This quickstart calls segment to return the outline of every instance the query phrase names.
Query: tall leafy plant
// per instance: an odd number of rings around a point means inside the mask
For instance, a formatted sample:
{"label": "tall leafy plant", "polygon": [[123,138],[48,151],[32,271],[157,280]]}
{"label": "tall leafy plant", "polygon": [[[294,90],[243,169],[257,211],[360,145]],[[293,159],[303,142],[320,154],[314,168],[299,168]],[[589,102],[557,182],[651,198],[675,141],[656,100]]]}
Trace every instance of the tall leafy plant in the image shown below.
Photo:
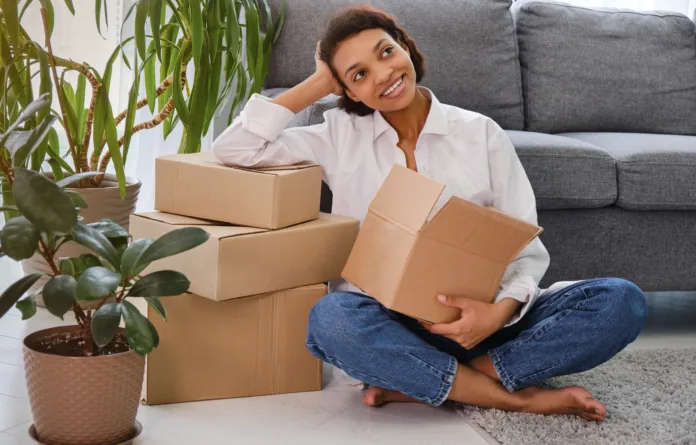
{"label": "tall leafy plant", "polygon": [[[17,211],[22,215],[9,219],[0,232],[0,257],[7,256],[17,261],[26,259],[38,252],[51,268],[50,278],[41,290],[46,307],[52,314],[62,319],[67,312],[72,311],[78,324],[84,356],[99,355],[115,340],[121,319],[125,321],[125,336],[130,347],[142,356],[151,352],[159,343],[158,333],[150,321],[131,303],[132,299],[144,298],[154,311],[166,319],[166,311],[159,297],[175,296],[187,291],[190,283],[184,275],[176,271],[164,270],[140,276],[144,269],[154,261],[189,250],[205,242],[210,236],[200,228],[189,227],[172,231],[155,240],[146,238],[131,241],[129,233],[108,218],[88,225],[80,222],[79,211],[87,205],[79,193],[63,189],[82,177],[77,174],[56,182],[37,172],[14,166],[21,153],[15,150],[9,160],[0,157],[0,168],[13,186],[12,191],[16,207],[3,206],[0,210]],[[26,320],[37,312],[33,294],[23,297],[43,274],[35,273],[23,277],[8,287],[0,296],[0,318],[15,304]],[[62,244],[72,240],[88,248],[93,252],[70,258],[56,258],[56,252]],[[35,117],[50,104],[43,98],[29,104],[20,116],[25,120]],[[22,135],[15,129],[22,123],[18,121],[10,124],[10,130],[3,135],[3,148],[7,149],[6,142]],[[82,301],[98,302],[97,310],[83,310],[78,303]],[[31,136],[39,145],[46,134],[35,131]],[[40,121],[39,127],[53,123],[51,116]]]}
{"label": "tall leafy plant", "polygon": [[[28,7],[36,0],[3,0],[0,15],[0,100],[1,108],[0,133],[7,133],[9,126],[34,99],[33,78],[39,77],[39,92],[58,105],[57,110],[42,109],[41,114],[23,121],[21,130],[34,131],[47,115],[54,115],[65,131],[68,147],[61,147],[56,130],[49,129],[47,138],[35,147],[29,156],[12,158],[15,166],[39,171],[47,165],[58,181],[67,175],[82,174],[81,187],[98,187],[109,164],[114,166],[123,197],[125,193],[125,166],[134,133],[162,125],[165,139],[179,123],[184,129],[179,145],[179,152],[190,153],[199,151],[202,137],[207,134],[213,119],[231,101],[228,121],[232,118],[248,95],[260,91],[267,73],[271,50],[283,26],[285,3],[277,18],[273,17],[267,0],[139,0],[128,11],[123,23],[133,23],[133,37],[122,39],[101,71],[87,64],[61,58],[52,51],[51,38],[54,26],[54,0],[40,0],[44,34],[42,42],[33,41],[21,24]],[[133,71],[134,80],[129,92],[127,107],[116,115],[109,96],[114,65],[121,60]],[[101,22],[108,24],[107,1],[94,0],[97,30],[101,33]],[[13,200],[10,180],[2,175],[3,201],[10,205]],[[154,117],[137,123],[137,110],[147,106]],[[64,76],[71,71],[77,72],[77,83],[71,84]],[[25,146],[28,142],[21,138],[14,141],[12,147]],[[74,14],[73,0],[64,0],[69,10]],[[71,162],[67,162],[62,155],[66,150]],[[141,89],[145,90],[144,98],[139,96]]]}

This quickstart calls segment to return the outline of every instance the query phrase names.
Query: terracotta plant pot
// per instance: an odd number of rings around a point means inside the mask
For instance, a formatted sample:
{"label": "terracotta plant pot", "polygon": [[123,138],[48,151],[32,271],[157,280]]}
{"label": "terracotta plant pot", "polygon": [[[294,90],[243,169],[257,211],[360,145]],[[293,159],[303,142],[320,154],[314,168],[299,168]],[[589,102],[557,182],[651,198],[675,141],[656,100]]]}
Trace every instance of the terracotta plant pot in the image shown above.
{"label": "terracotta plant pot", "polygon": [[[129,218],[135,209],[141,184],[139,180],[130,177],[126,177],[126,198],[122,200],[115,175],[111,174],[106,174],[100,188],[68,188],[81,194],[88,204],[88,208],[82,209],[80,214],[84,219],[83,224],[92,223],[104,218],[110,219],[121,226],[127,231],[129,227]],[[51,269],[40,255],[34,254],[31,258],[21,261],[25,275],[37,273],[51,274]],[[56,258],[78,256],[85,253],[91,253],[88,249],[74,242],[68,242],[58,250]],[[50,277],[44,276],[35,283],[32,289],[38,289],[44,286]],[[38,306],[45,307],[41,296],[37,295],[35,299]],[[83,304],[84,309],[90,308],[89,304]]]}
{"label": "terracotta plant pot", "polygon": [[145,360],[133,351],[96,357],[66,357],[37,351],[40,341],[50,335],[79,332],[77,325],[43,330],[27,336],[24,341],[24,361],[29,400],[36,432],[40,442],[49,445],[110,445],[122,443],[136,435],[136,420],[144,374]]}

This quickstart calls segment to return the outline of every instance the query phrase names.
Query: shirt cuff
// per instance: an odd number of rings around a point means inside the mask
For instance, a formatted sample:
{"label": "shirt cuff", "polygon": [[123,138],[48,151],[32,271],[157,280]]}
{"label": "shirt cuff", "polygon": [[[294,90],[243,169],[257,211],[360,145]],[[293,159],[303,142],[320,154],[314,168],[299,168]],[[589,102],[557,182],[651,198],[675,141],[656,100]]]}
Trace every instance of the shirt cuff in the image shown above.
{"label": "shirt cuff", "polygon": [[494,304],[506,298],[512,298],[522,303],[518,310],[513,314],[504,327],[508,327],[518,322],[530,309],[538,297],[538,288],[531,277],[522,277],[502,285],[495,299]]}
{"label": "shirt cuff", "polygon": [[282,106],[271,102],[272,99],[261,95],[255,92],[249,100],[241,113],[242,127],[267,141],[275,141],[280,134],[287,126],[295,115],[293,112]]}

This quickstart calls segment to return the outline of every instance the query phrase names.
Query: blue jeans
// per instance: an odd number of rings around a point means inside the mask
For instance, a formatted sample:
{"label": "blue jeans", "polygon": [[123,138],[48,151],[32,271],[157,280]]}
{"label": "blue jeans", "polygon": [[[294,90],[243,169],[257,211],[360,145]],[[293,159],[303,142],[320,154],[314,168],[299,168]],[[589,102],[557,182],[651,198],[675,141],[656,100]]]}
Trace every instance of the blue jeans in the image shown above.
{"label": "blue jeans", "polygon": [[646,317],[645,294],[634,284],[623,279],[602,278],[584,281],[541,296],[527,314],[514,325],[500,330],[469,351],[450,339],[428,332],[416,320],[389,310],[370,297],[359,293],[337,292],[328,294],[313,307],[309,317],[307,347],[314,356],[344,370],[349,375],[370,385],[400,392],[418,400],[437,406],[447,400],[456,372],[458,362],[464,364],[475,357],[488,354],[505,388],[511,392],[541,383],[548,378],[586,371],[607,361],[637,338]]}

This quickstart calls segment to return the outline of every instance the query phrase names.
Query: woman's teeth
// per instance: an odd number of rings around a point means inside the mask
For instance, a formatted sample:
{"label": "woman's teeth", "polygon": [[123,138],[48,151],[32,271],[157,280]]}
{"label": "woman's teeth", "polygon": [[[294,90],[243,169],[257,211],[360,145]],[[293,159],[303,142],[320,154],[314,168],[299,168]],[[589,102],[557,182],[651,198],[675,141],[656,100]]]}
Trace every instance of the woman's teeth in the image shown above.
{"label": "woman's teeth", "polygon": [[387,96],[400,86],[403,80],[403,75],[396,83],[385,92],[381,95],[383,96]]}

